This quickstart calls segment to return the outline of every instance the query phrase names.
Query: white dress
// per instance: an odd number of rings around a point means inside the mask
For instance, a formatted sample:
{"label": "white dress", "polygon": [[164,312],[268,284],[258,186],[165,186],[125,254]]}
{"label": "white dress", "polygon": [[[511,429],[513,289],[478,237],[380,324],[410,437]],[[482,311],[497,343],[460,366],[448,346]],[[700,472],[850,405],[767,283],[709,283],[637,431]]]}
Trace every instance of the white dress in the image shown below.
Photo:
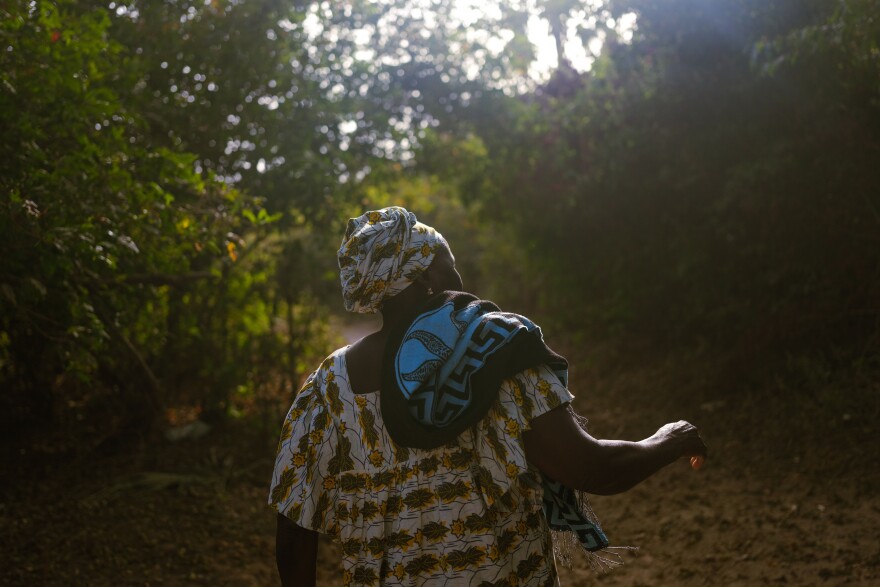
{"label": "white dress", "polygon": [[542,508],[541,474],[527,463],[521,437],[532,419],[574,398],[548,367],[527,370],[503,382],[496,403],[485,417],[450,444],[430,450],[410,449],[396,445],[389,436],[382,420],[379,393],[354,394],[350,386],[345,361],[345,346],[328,357],[297,394],[283,424],[268,503],[299,526],[333,536],[341,544],[344,586],[412,585],[463,586],[506,585],[558,585],[550,533]]}

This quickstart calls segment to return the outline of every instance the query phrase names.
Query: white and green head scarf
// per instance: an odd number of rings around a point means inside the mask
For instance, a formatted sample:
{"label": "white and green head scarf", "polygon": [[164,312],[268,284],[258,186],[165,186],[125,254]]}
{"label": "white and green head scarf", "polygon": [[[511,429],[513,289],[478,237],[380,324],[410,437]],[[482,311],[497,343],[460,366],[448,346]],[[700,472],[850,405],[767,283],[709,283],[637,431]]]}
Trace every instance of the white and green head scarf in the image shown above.
{"label": "white and green head scarf", "polygon": [[359,217],[350,219],[338,255],[340,274],[344,302],[346,310],[361,313],[375,313],[380,310],[383,301],[403,291],[430,265],[440,248],[448,246],[441,234],[431,227],[419,222],[414,214],[401,207],[389,207],[380,210],[367,212]]}

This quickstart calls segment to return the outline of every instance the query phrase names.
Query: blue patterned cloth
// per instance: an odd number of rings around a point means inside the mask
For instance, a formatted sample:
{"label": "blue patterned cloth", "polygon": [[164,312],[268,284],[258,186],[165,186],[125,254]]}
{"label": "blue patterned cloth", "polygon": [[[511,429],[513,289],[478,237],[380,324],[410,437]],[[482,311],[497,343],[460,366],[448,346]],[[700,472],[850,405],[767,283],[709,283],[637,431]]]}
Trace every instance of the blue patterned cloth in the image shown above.
{"label": "blue patterned cloth", "polygon": [[587,551],[592,552],[605,548],[609,545],[609,541],[596,520],[589,517],[583,510],[579,502],[579,497],[574,490],[548,478],[542,474],[542,484],[544,489],[543,508],[549,527],[553,530],[562,531],[570,531],[577,537],[578,541]]}
{"label": "blue patterned cloth", "polygon": [[[487,364],[493,355],[516,336],[524,334],[541,338],[540,328],[524,316],[497,311],[487,311],[480,300],[474,300],[459,309],[451,299],[435,309],[421,315],[410,325],[396,354],[394,367],[398,386],[407,400],[411,416],[423,425],[442,428],[457,420],[473,402],[474,389],[471,383],[472,376]],[[566,386],[568,366],[557,369],[556,374]]]}
{"label": "blue patterned cloth", "polygon": [[[540,328],[525,316],[502,311],[494,304],[462,292],[444,292],[431,298],[413,319],[404,321],[393,330],[383,366],[382,409],[390,435],[399,445],[430,449],[451,441],[463,430],[485,416],[497,396],[501,381],[529,368],[544,364],[552,369],[565,387],[568,382],[567,361],[544,344]],[[602,529],[582,511],[575,491],[542,475],[544,488],[544,510],[550,529],[573,532],[586,550],[595,551],[609,546]]]}

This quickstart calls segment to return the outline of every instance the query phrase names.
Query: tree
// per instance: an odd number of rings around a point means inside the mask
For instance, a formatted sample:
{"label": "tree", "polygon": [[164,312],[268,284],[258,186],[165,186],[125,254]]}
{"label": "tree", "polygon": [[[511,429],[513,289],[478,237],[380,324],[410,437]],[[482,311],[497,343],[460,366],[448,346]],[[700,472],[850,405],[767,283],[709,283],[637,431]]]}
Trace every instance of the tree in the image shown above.
{"label": "tree", "polygon": [[[566,307],[566,325],[576,318],[595,336],[625,336],[657,345],[690,344],[695,340],[732,349],[737,361],[771,362],[788,352],[834,344],[850,349],[853,340],[869,341],[876,331],[877,248],[868,246],[876,227],[878,175],[874,164],[878,149],[875,63],[868,58],[873,22],[868,3],[708,2],[609,2],[615,18],[634,11],[638,16],[632,43],[611,40],[590,73],[577,77],[561,72],[533,97],[502,100],[495,97],[484,125],[470,117],[470,128],[486,147],[485,172],[493,180],[477,199],[502,225],[514,223],[548,308]],[[840,40],[819,43],[805,30]]]}
{"label": "tree", "polygon": [[0,153],[0,190],[4,194],[1,218],[4,256],[0,264],[1,313],[0,330],[5,429],[13,433],[38,421],[52,422],[86,397],[105,396],[105,401],[124,403],[117,415],[148,423],[158,415],[163,398],[154,360],[166,342],[167,330],[163,328],[170,290],[196,284],[210,289],[230,271],[246,211],[256,219],[260,209],[253,199],[193,170],[193,156],[163,147],[147,147],[140,142],[144,127],[140,114],[123,103],[114,88],[130,73],[123,48],[107,38],[110,21],[104,9],[84,10],[70,2],[34,3],[19,2],[5,8],[0,29],[3,45],[0,113],[6,131]]}

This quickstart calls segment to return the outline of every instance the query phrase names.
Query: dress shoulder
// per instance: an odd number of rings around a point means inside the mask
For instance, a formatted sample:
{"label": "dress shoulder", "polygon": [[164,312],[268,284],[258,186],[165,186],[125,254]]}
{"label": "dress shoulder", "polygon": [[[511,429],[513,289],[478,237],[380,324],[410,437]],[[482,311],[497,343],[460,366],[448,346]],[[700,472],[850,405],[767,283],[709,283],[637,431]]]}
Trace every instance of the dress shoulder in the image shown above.
{"label": "dress shoulder", "polygon": [[504,417],[512,419],[519,425],[523,432],[531,428],[530,422],[535,418],[561,405],[569,403],[575,398],[565,386],[555,372],[546,365],[542,365],[535,368],[524,370],[506,382],[500,390],[499,399]]}
{"label": "dress shoulder", "polygon": [[269,504],[300,527],[328,534],[337,534],[338,530],[333,507],[336,497],[335,477],[339,468],[332,472],[334,461],[346,457],[334,419],[342,409],[339,397],[339,388],[333,368],[335,354],[324,361],[319,369],[311,374],[295,397],[282,425],[269,497]]}

